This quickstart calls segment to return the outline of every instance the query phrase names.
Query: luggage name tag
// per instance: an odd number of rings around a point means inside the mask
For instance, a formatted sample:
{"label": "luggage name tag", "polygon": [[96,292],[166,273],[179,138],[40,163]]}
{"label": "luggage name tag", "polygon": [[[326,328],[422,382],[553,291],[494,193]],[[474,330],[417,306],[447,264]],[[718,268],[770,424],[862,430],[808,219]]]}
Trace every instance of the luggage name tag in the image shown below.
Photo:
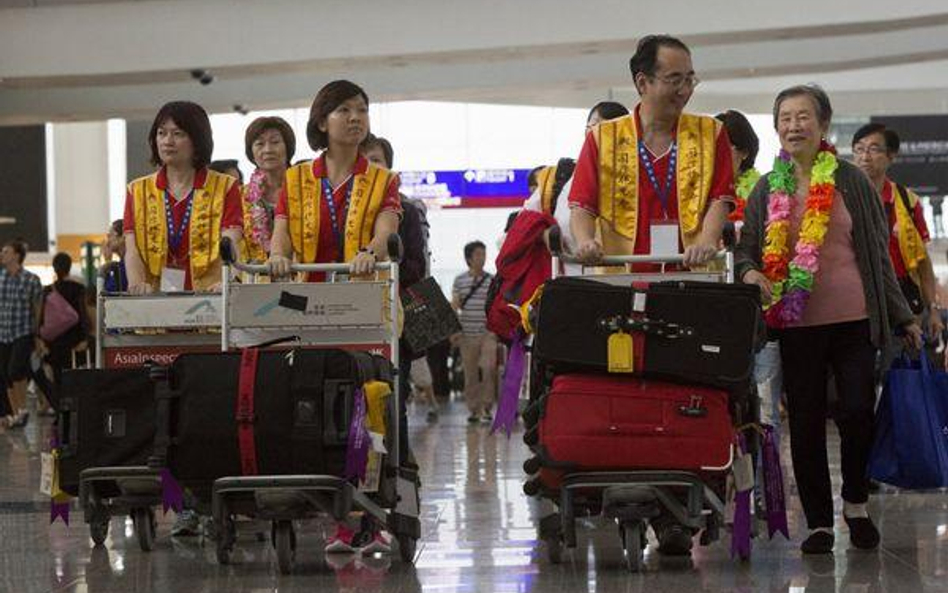
{"label": "luggage name tag", "polygon": [[183,269],[164,267],[161,274],[160,291],[165,293],[172,292],[181,292],[185,290],[185,283],[186,271]]}
{"label": "luggage name tag", "polygon": [[677,220],[652,220],[650,227],[650,254],[657,256],[667,256],[679,254],[679,226]]}
{"label": "luggage name tag", "polygon": [[360,484],[359,489],[362,492],[378,492],[381,480],[382,455],[371,450],[368,455],[365,477]]}
{"label": "luggage name tag", "polygon": [[608,373],[632,373],[634,370],[634,356],[632,335],[620,330],[610,335],[608,341]]}
{"label": "luggage name tag", "polygon": [[56,456],[51,453],[41,453],[41,470],[40,491],[44,496],[54,497],[54,484],[57,474],[57,463]]}
{"label": "luggage name tag", "polygon": [[753,489],[755,483],[754,472],[754,466],[752,457],[749,453],[741,452],[732,465],[732,470],[734,477],[735,485],[737,492],[744,492]]}

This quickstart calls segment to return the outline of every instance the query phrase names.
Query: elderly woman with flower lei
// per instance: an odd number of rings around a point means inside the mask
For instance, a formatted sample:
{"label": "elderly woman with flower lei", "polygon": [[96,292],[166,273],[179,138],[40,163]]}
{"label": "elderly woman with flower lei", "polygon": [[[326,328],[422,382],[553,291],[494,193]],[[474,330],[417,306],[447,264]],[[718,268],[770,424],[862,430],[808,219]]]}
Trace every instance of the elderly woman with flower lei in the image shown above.
{"label": "elderly woman with flower lei", "polygon": [[286,171],[295,152],[295,135],[288,123],[280,117],[260,117],[251,122],[245,133],[245,150],[247,157],[256,167],[247,184],[243,189],[244,243],[243,259],[247,261],[266,262],[269,256],[274,223],[275,208],[283,186]]}
{"label": "elderly woman with flower lei", "polygon": [[901,293],[888,257],[886,223],[881,203],[868,179],[852,164],[837,159],[835,149],[825,138],[833,114],[829,99],[821,88],[807,85],[788,88],[778,95],[773,108],[774,123],[782,148],[770,172],[760,179],[748,199],[737,255],[736,273],[744,282],[761,287],[767,325],[779,338],[787,397],[793,469],[810,533],[800,547],[807,554],[831,553],[835,544],[833,498],[828,464],[826,434],[828,373],[833,370],[839,401],[834,415],[841,441],[843,513],[853,547],[870,550],[878,546],[879,534],[867,512],[869,487],[866,471],[872,440],[875,397],[873,370],[877,351],[891,335],[890,328],[898,328],[912,348],[921,346],[921,331]]}

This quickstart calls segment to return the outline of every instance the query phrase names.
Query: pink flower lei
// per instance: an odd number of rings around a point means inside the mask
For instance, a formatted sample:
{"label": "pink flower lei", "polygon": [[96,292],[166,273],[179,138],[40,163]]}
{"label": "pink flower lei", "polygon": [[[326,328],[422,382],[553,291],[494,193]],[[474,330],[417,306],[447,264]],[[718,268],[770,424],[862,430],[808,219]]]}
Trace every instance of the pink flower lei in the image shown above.
{"label": "pink flower lei", "polygon": [[263,249],[265,253],[269,253],[272,234],[272,221],[267,207],[266,192],[266,173],[260,169],[256,169],[250,178],[248,185],[247,198],[251,223],[251,233],[253,241]]}

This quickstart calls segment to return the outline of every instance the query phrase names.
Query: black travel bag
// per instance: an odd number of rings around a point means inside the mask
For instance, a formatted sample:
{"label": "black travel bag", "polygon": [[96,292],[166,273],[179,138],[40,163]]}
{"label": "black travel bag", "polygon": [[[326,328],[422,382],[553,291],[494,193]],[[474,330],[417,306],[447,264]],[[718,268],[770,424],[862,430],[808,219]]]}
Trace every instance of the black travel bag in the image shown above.
{"label": "black travel bag", "polygon": [[536,334],[532,352],[537,361],[559,373],[570,371],[606,371],[608,367],[608,342],[611,335],[620,331],[630,334],[633,341],[635,374],[679,382],[702,384],[726,388],[745,387],[751,376],[757,328],[760,316],[759,289],[751,285],[688,281],[666,281],[619,286],[585,278],[565,277],[546,282],[536,317]]}

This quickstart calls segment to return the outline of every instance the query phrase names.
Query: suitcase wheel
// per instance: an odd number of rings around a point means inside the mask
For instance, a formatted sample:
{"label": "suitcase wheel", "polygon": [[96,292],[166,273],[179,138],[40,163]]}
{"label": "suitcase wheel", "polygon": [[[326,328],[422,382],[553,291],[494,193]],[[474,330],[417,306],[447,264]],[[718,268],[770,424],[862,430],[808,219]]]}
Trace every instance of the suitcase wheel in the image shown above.
{"label": "suitcase wheel", "polygon": [[110,524],[110,517],[107,515],[103,517],[97,517],[89,524],[90,536],[95,546],[103,546],[107,538]]}
{"label": "suitcase wheel", "polygon": [[279,569],[281,574],[291,574],[295,566],[296,544],[296,537],[291,520],[274,521],[273,528],[273,544],[276,550]]}
{"label": "suitcase wheel", "polygon": [[138,542],[142,551],[147,552],[152,550],[154,546],[156,531],[156,521],[153,509],[149,507],[134,508],[131,513]]}
{"label": "suitcase wheel", "polygon": [[620,524],[619,529],[622,540],[627,567],[630,572],[636,573],[642,571],[643,563],[644,550],[647,544],[645,533],[645,524],[641,521],[631,521]]}

